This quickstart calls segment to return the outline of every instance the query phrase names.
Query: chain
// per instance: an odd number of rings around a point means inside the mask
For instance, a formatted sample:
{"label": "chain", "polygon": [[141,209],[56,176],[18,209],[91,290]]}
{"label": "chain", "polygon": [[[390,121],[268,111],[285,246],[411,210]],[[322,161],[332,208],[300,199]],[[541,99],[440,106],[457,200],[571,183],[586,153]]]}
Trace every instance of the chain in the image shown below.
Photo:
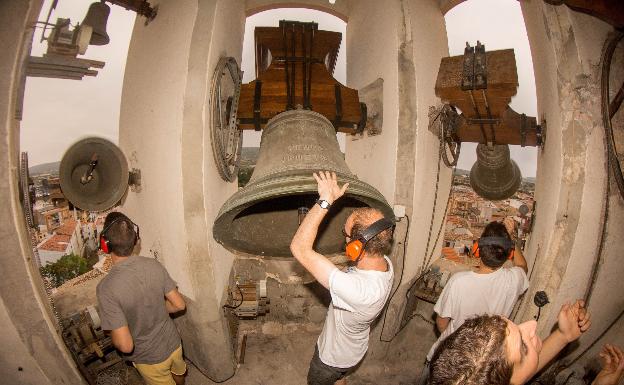
{"label": "chain", "polygon": [[28,155],[26,151],[21,153],[20,181],[22,189],[23,206],[22,207],[27,224],[27,229],[29,234],[31,246],[37,271],[44,284],[45,292],[51,307],[57,325],[62,329],[62,327],[59,314],[52,297],[52,284],[41,276],[41,260],[37,248],[37,239],[35,231],[33,228],[34,224],[30,199],[29,187],[28,160]]}

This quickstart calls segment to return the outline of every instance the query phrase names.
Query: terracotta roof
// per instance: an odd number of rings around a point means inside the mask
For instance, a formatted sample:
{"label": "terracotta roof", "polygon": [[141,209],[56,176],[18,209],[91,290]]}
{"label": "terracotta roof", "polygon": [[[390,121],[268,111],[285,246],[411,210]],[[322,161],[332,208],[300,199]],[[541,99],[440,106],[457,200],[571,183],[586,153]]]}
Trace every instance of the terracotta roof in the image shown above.
{"label": "terracotta roof", "polygon": [[64,222],[60,227],[55,230],[55,233],[59,235],[66,235],[71,236],[74,232],[76,227],[77,221],[73,219],[68,219],[64,221]]}
{"label": "terracotta roof", "polygon": [[457,261],[459,260],[459,256],[457,252],[454,248],[450,247],[443,247],[441,251],[442,251],[442,254],[443,258],[451,260]]}
{"label": "terracotta roof", "polygon": [[42,244],[39,249],[43,250],[54,251],[65,252],[67,249],[71,239],[71,237],[67,235],[63,235],[55,234]]}

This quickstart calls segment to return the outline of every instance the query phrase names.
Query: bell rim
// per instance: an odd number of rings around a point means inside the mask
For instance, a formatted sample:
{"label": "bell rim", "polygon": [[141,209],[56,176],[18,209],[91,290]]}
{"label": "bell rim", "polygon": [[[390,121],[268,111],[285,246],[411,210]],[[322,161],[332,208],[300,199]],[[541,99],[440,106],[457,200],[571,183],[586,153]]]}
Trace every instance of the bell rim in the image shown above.
{"label": "bell rim", "polygon": [[[230,211],[234,208],[252,203],[259,203],[275,197],[282,196],[311,193],[317,192],[317,183],[312,176],[310,171],[310,176],[304,175],[287,175],[267,177],[246,186],[236,192],[222,204],[221,208],[215,219],[215,223],[226,213]],[[352,175],[347,175],[336,172],[339,185],[349,182],[349,187],[345,193],[344,197],[366,197],[380,202],[387,207],[388,212],[384,212],[384,216],[393,210],[383,195],[376,189],[372,186],[358,179]],[[277,185],[285,182],[289,183],[285,187],[278,189],[263,189],[264,187],[272,185]],[[258,195],[249,195],[248,191],[258,190],[263,192]],[[301,188],[294,190],[288,185],[294,183]],[[240,199],[244,195],[248,195],[249,199]]]}

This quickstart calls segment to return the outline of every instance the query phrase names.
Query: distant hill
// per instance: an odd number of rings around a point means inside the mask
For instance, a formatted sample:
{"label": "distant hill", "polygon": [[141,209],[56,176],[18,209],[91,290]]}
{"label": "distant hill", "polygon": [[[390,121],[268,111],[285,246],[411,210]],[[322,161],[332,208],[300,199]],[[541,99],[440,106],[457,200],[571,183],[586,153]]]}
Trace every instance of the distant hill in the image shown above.
{"label": "distant hill", "polygon": [[29,167],[29,172],[30,176],[33,176],[41,174],[58,174],[60,165],[60,161],[55,162],[45,163]]}

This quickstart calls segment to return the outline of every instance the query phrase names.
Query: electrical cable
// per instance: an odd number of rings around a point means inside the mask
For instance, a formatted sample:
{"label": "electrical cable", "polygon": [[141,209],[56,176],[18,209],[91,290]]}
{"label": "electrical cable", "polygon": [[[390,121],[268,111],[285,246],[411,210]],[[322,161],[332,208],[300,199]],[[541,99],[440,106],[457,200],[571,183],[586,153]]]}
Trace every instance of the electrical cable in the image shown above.
{"label": "electrical cable", "polygon": [[[616,183],[620,192],[620,196],[624,199],[624,178],[618,158],[615,146],[615,140],[611,123],[611,118],[617,111],[610,111],[609,94],[609,85],[610,69],[615,51],[617,46],[624,37],[624,32],[620,31],[609,41],[604,51],[603,56],[601,84],[601,105],[604,129],[605,129],[605,136],[607,140],[608,160],[611,161],[611,171],[613,171]],[[620,106],[614,106],[619,110]]]}
{"label": "electrical cable", "polygon": [[451,177],[451,181],[449,189],[449,193],[443,215],[435,240],[433,244],[433,248],[427,259],[426,267],[428,267],[431,260],[434,252],[435,250],[435,245],[437,245],[437,243],[441,234],[442,228],[444,227],[445,221],[448,211],[451,195],[450,189],[452,188],[453,179]]}
{"label": "electrical cable", "polygon": [[[430,224],[428,232],[428,237],[423,260],[420,271],[421,275],[423,273],[428,263],[427,259],[427,255],[429,251],[430,242],[433,228],[438,197],[439,182],[440,178],[441,158],[441,150],[439,147],[438,156],[437,169],[436,176],[436,180],[434,196],[434,200],[433,204],[431,217]],[[435,244],[434,247],[435,250]]]}
{"label": "electrical cable", "polygon": [[396,335],[396,332],[390,340],[383,340],[382,338],[385,327],[386,318],[388,309],[392,300],[394,296],[398,291],[402,282],[403,277],[404,273],[406,254],[407,246],[407,242],[409,234],[410,224],[409,216],[406,213],[405,217],[407,222],[405,235],[403,243],[402,264],[401,272],[399,280],[396,287],[393,292],[390,296],[386,303],[384,311],[383,321],[381,331],[379,337],[379,341],[384,342],[391,342]]}
{"label": "electrical cable", "polygon": [[[241,306],[244,301],[243,297],[243,293],[242,290],[238,284],[236,282],[236,286],[238,290],[241,297],[240,303],[235,306],[234,306],[227,304],[223,305],[223,308],[236,309]],[[216,380],[206,375],[213,383],[223,383],[229,380],[235,376],[237,372],[237,368],[235,365],[233,373],[228,377],[222,380]]]}
{"label": "electrical cable", "polygon": [[[431,259],[443,227],[445,222],[446,215],[448,210],[451,195],[450,191],[447,200],[443,218],[439,227],[434,244],[434,247],[427,257],[429,247],[435,213],[435,201],[437,201],[439,176],[440,170],[440,159],[438,159],[438,169],[436,185],[435,198],[429,232],[428,242],[426,247],[425,254],[420,274],[414,281],[406,291],[406,300],[408,300],[408,294],[419,281],[423,279],[427,272],[425,270]],[[398,335],[414,316],[414,314],[407,319],[396,333],[388,340],[384,340],[381,338],[385,325],[386,314],[384,312],[384,320],[382,326],[382,330],[379,339],[382,342],[390,342]],[[421,315],[421,318],[427,322],[432,322],[427,320]],[[399,286],[398,286],[392,296],[398,291]],[[389,304],[392,298],[391,296],[387,303]],[[451,188],[453,181],[451,177]],[[401,276],[401,281],[403,276],[403,270]],[[403,268],[405,261],[403,259]],[[409,226],[409,218],[408,220],[408,228]],[[404,258],[405,260],[405,250],[404,252]],[[407,238],[408,233],[406,233]],[[386,311],[387,313],[387,306]],[[404,246],[405,247],[405,241]]]}
{"label": "electrical cable", "polygon": [[[589,303],[602,261],[603,251],[606,240],[607,224],[609,211],[611,172],[613,172],[615,177],[616,183],[620,187],[618,176],[616,170],[615,163],[619,163],[613,147],[613,135],[610,116],[609,93],[609,85],[610,69],[615,50],[618,44],[624,37],[624,33],[620,33],[613,38],[607,43],[603,53],[601,81],[601,109],[604,128],[605,126],[605,138],[607,150],[606,169],[606,185],[604,201],[604,215],[602,215],[601,231],[597,253],[592,269],[590,283],[585,292],[584,299],[587,307]],[[619,178],[622,177],[620,169],[618,165]],[[624,194],[624,190],[620,189],[620,194]]]}

